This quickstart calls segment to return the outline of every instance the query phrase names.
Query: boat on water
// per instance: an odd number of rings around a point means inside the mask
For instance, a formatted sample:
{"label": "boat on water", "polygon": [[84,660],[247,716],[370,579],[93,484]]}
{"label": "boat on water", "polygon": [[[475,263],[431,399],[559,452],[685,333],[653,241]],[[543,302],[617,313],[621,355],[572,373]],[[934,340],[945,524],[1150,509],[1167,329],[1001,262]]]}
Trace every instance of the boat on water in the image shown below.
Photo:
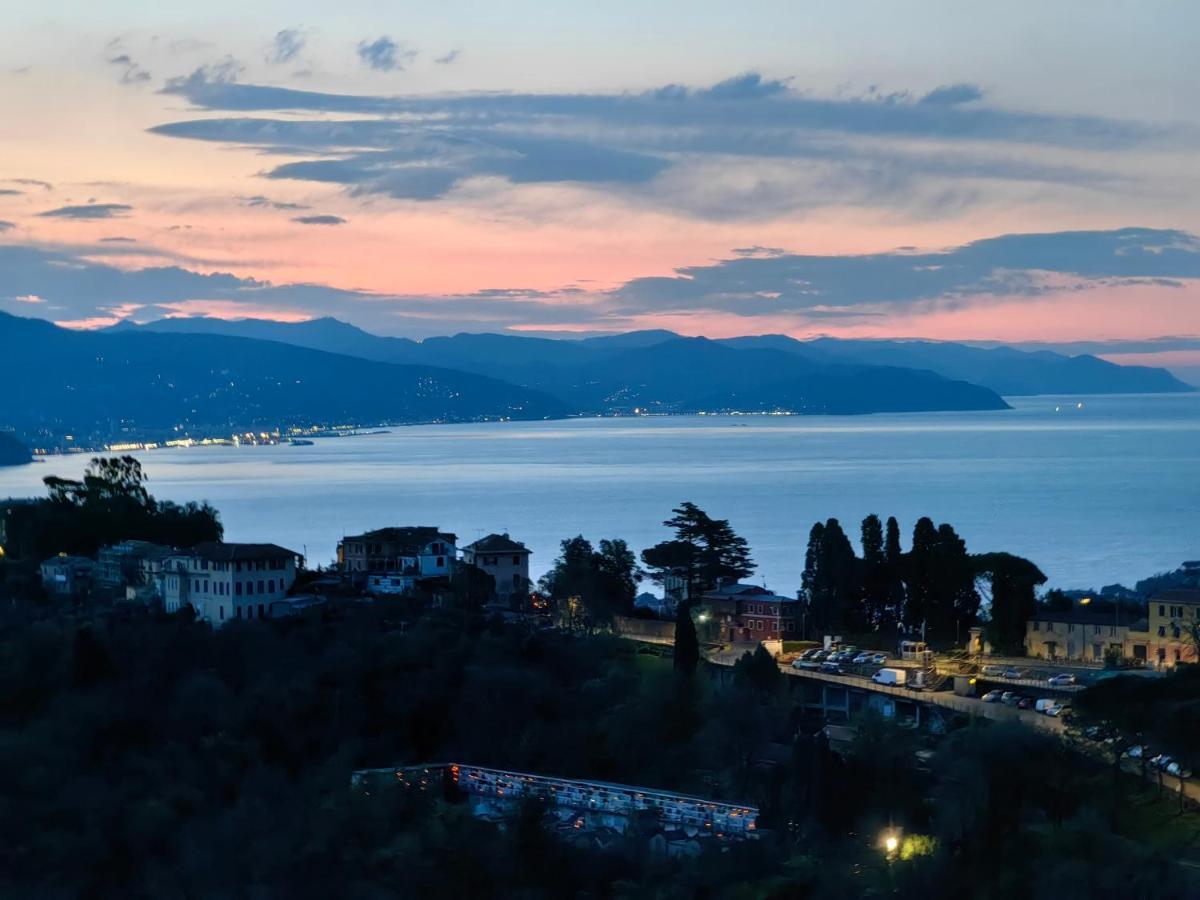
{"label": "boat on water", "polygon": [[313,446],[314,444],[313,440],[301,439],[294,438],[289,441],[290,446]]}

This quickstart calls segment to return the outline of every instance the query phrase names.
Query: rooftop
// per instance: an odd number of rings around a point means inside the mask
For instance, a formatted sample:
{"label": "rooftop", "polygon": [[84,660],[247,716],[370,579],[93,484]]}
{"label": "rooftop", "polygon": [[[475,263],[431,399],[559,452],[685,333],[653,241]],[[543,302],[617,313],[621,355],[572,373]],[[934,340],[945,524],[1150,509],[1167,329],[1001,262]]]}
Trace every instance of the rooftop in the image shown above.
{"label": "rooftop", "polygon": [[523,543],[512,540],[507,533],[497,534],[492,533],[463,548],[478,553],[495,553],[504,554],[531,553]]}
{"label": "rooftop", "polygon": [[1141,612],[1122,608],[1115,612],[1111,610],[1100,610],[1078,609],[1056,611],[1050,610],[1041,610],[1030,617],[1029,621],[1069,624],[1117,625],[1119,627],[1131,626],[1144,617]]}
{"label": "rooftop", "polygon": [[715,599],[739,599],[743,598],[767,601],[784,602],[797,602],[797,598],[777,595],[763,586],[740,583],[727,584],[706,592],[703,596]]}
{"label": "rooftop", "polygon": [[1149,602],[1162,602],[1178,604],[1200,604],[1200,589],[1166,589],[1152,594]]}
{"label": "rooftop", "polygon": [[196,545],[187,552],[200,558],[212,561],[239,561],[296,557],[301,554],[275,544],[207,542]]}
{"label": "rooftop", "polygon": [[438,540],[453,544],[458,540],[454,533],[443,532],[435,526],[400,526],[380,528],[368,531],[358,535],[346,535],[342,541],[392,543],[410,547],[419,547]]}

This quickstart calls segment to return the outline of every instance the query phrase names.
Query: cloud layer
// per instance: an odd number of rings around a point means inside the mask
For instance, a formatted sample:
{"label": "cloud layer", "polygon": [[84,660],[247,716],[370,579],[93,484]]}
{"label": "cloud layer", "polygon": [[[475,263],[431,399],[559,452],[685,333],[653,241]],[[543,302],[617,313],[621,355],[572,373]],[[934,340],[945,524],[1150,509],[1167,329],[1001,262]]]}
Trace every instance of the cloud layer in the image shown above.
{"label": "cloud layer", "polygon": [[[971,202],[974,183],[1005,181],[1112,190],[1126,179],[1118,170],[1095,162],[1096,155],[1157,143],[1173,132],[1163,127],[1101,118],[1001,109],[986,105],[983,89],[968,83],[948,84],[921,95],[872,91],[850,98],[819,98],[800,92],[789,82],[748,72],[702,89],[672,84],[639,93],[605,94],[474,93],[436,96],[348,95],[239,83],[236,72],[201,68],[164,88],[203,110],[258,114],[167,122],[151,130],[165,136],[235,145],[300,158],[265,169],[266,177],[339,184],[354,194],[378,194],[413,200],[439,199],[472,177],[498,177],[513,183],[579,182],[633,194],[645,201],[717,218],[822,204],[890,202],[918,193],[925,182],[940,185],[920,202],[944,204]],[[387,37],[359,45],[362,60],[377,70],[401,67],[401,48]]]}
{"label": "cloud layer", "polygon": [[384,333],[423,335],[462,330],[500,330],[526,327],[607,330],[626,328],[646,317],[686,314],[729,314],[744,322],[744,334],[762,331],[755,319],[814,321],[910,311],[931,305],[961,308],[992,302],[996,297],[1033,299],[1117,286],[1152,286],[1163,288],[1200,281],[1200,238],[1180,231],[1128,228],[1116,230],[1003,235],[936,252],[904,250],[853,256],[791,254],[776,248],[740,248],[731,259],[680,269],[673,277],[637,278],[611,291],[588,291],[576,286],[550,291],[497,288],[456,295],[410,296],[338,289],[316,284],[275,284],[225,273],[203,274],[175,265],[135,269],[115,267],[82,248],[52,249],[18,245],[0,246],[0,308],[16,309],[17,298],[35,296],[46,301],[38,313],[59,321],[105,321],[132,315],[141,320],[170,315],[214,312],[226,316],[307,316],[334,315]]}

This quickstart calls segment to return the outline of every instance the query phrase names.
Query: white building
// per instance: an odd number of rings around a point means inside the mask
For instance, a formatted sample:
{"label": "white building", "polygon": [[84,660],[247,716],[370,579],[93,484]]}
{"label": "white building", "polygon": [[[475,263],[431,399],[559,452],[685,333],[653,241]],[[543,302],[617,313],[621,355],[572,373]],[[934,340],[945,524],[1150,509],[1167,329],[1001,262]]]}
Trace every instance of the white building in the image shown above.
{"label": "white building", "polygon": [[491,534],[462,548],[463,562],[475,566],[493,577],[495,581],[495,600],[506,604],[510,599],[528,594],[530,589],[529,566],[530,551],[521,543],[513,540],[506,534]]}
{"label": "white building", "polygon": [[167,612],[176,612],[190,604],[198,617],[217,627],[235,619],[260,619],[270,617],[271,603],[283,600],[294,583],[300,555],[273,544],[246,544],[207,542],[169,556],[157,577],[160,581],[159,591]]}

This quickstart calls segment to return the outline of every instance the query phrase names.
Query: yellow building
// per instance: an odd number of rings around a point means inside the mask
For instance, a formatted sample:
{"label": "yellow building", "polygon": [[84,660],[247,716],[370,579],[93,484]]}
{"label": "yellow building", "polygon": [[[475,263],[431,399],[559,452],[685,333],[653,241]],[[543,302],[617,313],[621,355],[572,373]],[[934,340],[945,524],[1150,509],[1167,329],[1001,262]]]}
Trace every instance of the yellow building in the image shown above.
{"label": "yellow building", "polygon": [[1107,653],[1125,655],[1129,635],[1145,624],[1132,620],[1127,611],[1095,611],[1084,609],[1073,609],[1061,611],[1042,611],[1027,620],[1025,642],[1026,655],[1035,658],[1103,664]]}
{"label": "yellow building", "polygon": [[1165,590],[1154,596],[1148,601],[1147,630],[1145,634],[1130,634],[1131,656],[1138,656],[1144,653],[1147,663],[1157,668],[1172,668],[1180,663],[1198,663],[1196,639],[1200,636],[1200,590]]}

